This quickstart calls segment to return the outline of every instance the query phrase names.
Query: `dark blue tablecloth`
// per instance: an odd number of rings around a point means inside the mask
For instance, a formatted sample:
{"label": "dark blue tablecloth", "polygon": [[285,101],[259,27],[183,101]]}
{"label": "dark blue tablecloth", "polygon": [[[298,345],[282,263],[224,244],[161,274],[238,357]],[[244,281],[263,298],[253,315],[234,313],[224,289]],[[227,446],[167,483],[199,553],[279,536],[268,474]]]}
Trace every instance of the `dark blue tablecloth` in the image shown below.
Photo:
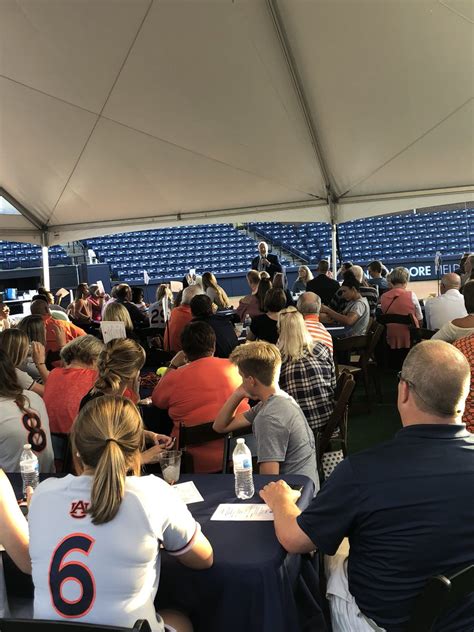
{"label": "dark blue tablecloth", "polygon": [[[233,522],[209,521],[219,503],[242,503],[234,496],[234,475],[184,475],[179,481],[193,480],[205,501],[189,505],[189,509],[200,523],[203,532],[211,542],[214,552],[214,566],[207,571],[196,571],[182,566],[177,559],[164,554],[159,589],[156,601],[157,608],[174,607],[186,611],[192,618],[196,632],[296,632],[304,628],[298,617],[298,609],[306,619],[317,616],[318,608],[316,603],[307,603],[313,598],[300,589],[302,558],[298,555],[288,555],[276,540],[273,522]],[[313,483],[303,476],[287,476],[285,481],[305,486],[298,505],[302,508],[307,506],[313,495]],[[255,475],[254,479],[256,492],[269,482],[280,477]],[[298,608],[295,597],[297,593],[307,602]],[[257,493],[252,499],[244,502],[262,502]],[[313,566],[312,578],[317,582],[317,574]]]}
{"label": "dark blue tablecloth", "polygon": [[[157,609],[173,607],[184,611],[192,618],[195,632],[313,632],[325,632],[326,626],[321,611],[318,590],[317,558],[287,554],[277,541],[273,521],[247,522],[223,522],[209,520],[220,503],[262,502],[257,492],[268,482],[280,477],[254,475],[256,495],[247,502],[235,498],[233,475],[192,474],[181,476],[180,483],[192,479],[204,498],[203,502],[190,504],[189,508],[213,546],[215,563],[211,569],[198,571],[184,567],[176,558],[163,553],[159,590],[155,602]],[[303,509],[310,503],[314,488],[313,482],[303,476],[285,476],[285,480],[291,484],[303,485],[303,492],[298,504]],[[21,478],[19,474],[8,474],[18,498],[21,494]],[[21,583],[19,587],[23,593],[24,587]]]}

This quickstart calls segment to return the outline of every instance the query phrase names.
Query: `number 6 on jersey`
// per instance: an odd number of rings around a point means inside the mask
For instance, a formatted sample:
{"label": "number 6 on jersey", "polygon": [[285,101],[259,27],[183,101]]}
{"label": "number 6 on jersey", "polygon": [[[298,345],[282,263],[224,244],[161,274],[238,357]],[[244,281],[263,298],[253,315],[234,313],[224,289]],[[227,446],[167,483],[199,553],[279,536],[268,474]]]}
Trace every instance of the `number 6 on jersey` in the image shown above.
{"label": "number 6 on jersey", "polygon": [[[94,544],[95,540],[88,535],[81,533],[73,533],[62,540],[55,550],[52,557],[49,572],[49,585],[52,603],[54,608],[59,615],[66,618],[75,618],[85,616],[91,609],[95,600],[95,582],[92,574],[85,564],[77,561],[65,562],[65,558],[75,550],[88,556]],[[67,582],[76,582],[80,588],[80,593],[76,599],[68,599],[63,596],[63,585]]]}

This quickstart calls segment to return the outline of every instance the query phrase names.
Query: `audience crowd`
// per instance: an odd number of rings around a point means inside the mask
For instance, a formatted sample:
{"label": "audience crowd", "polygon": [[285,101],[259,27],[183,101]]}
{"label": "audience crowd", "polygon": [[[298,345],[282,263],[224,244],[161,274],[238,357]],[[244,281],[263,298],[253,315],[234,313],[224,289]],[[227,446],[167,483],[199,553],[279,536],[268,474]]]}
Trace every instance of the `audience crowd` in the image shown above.
{"label": "audience crowd", "polygon": [[[259,474],[307,476],[314,485],[314,498],[305,510],[297,508],[297,495],[283,480],[266,485],[259,493],[273,512],[276,537],[289,553],[311,553],[317,550],[326,556],[327,593],[334,630],[399,631],[407,624],[415,600],[430,576],[472,563],[474,462],[474,254],[463,257],[460,273],[447,273],[440,279],[440,294],[420,303],[404,267],[387,270],[380,261],[372,261],[366,270],[347,261],[333,280],[327,261],[321,260],[315,270],[302,265],[290,291],[284,269],[262,241],[247,276],[249,292],[234,306],[212,272],[186,276],[183,291],[174,295],[166,283],[157,288],[155,302],[147,306],[142,288],[120,283],[107,295],[99,285],[79,284],[67,310],[56,304],[50,291],[41,288],[31,304],[31,314],[14,323],[5,304],[0,305],[0,541],[19,569],[34,576],[34,617],[52,619],[77,616],[60,591],[49,596],[50,564],[60,541],[74,530],[75,510],[64,510],[83,498],[81,530],[84,540],[73,543],[88,552],[100,534],[100,552],[91,565],[99,592],[108,584],[107,560],[114,559],[117,568],[128,570],[114,579],[114,599],[95,608],[97,618],[78,617],[86,622],[132,626],[137,619],[147,618],[153,630],[191,631],[191,622],[180,612],[155,612],[154,599],[158,588],[160,548],[172,553],[183,564],[197,570],[213,566],[213,549],[184,503],[164,481],[149,473],[169,449],[179,447],[182,429],[212,422],[214,431],[224,436],[186,449],[196,473],[222,472],[225,436],[233,432],[251,434]],[[317,446],[336,408],[338,359],[337,338],[366,337],[368,345],[378,317],[385,318],[384,352],[405,350],[396,399],[403,429],[390,441],[344,459],[322,485],[318,475]],[[63,468],[69,450],[74,475],[46,480],[29,497],[29,530],[5,473],[20,472],[20,455],[27,442],[38,458],[40,474]],[[447,618],[446,628],[473,629],[473,601]],[[123,323],[126,338],[102,339],[108,322]],[[0,617],[9,611],[0,564]],[[171,433],[154,432],[163,419],[171,420]],[[126,552],[120,538],[130,524],[129,547]],[[424,339],[414,345],[414,331]]]}

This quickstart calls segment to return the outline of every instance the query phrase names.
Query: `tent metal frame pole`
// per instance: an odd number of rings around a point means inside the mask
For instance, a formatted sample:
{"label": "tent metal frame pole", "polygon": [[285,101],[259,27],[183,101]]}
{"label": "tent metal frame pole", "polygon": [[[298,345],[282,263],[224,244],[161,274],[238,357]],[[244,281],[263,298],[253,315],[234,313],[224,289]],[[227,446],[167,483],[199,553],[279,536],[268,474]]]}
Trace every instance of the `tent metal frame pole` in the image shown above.
{"label": "tent metal frame pole", "polygon": [[31,211],[27,209],[15,198],[10,194],[4,188],[0,187],[0,196],[7,200],[16,210],[36,228],[40,230],[44,230],[44,225],[42,221]]}
{"label": "tent metal frame pole", "polygon": [[48,246],[42,246],[42,260],[43,280],[43,284],[46,289],[50,290],[50,279],[49,256],[49,250]]}
{"label": "tent metal frame pole", "polygon": [[331,229],[331,265],[334,279],[338,278],[337,277],[337,205],[334,201],[330,201],[330,205]]}
{"label": "tent metal frame pole", "polygon": [[332,222],[331,227],[331,251],[332,253],[331,257],[333,277],[335,280],[337,277],[337,224]]}
{"label": "tent metal frame pole", "polygon": [[332,181],[326,159],[322,150],[318,132],[303,88],[303,83],[301,79],[295,59],[291,49],[279,8],[277,0],[266,0],[267,7],[270,13],[276,33],[280,43],[293,84],[306,124],[317,160],[323,176],[329,202],[336,201],[338,193],[334,182]]}
{"label": "tent metal frame pole", "polygon": [[[362,195],[353,195],[345,194],[338,199],[339,204],[373,202],[371,201],[379,202],[389,200],[398,200],[406,198],[418,198],[454,194],[467,194],[474,195],[474,185],[465,185],[467,186],[413,190]],[[416,202],[419,206],[420,201]],[[466,202],[471,201],[466,199]]]}
{"label": "tent metal frame pole", "polygon": [[237,207],[234,209],[226,209],[218,211],[203,211],[187,213],[179,213],[171,215],[131,218],[116,220],[108,220],[97,222],[90,221],[81,223],[58,225],[53,225],[49,226],[49,233],[74,230],[81,230],[85,227],[93,229],[112,226],[115,227],[120,220],[120,227],[142,223],[151,224],[162,224],[165,226],[170,222],[182,222],[184,225],[186,221],[193,222],[193,220],[213,220],[216,216],[224,223],[229,221],[229,217],[237,214],[241,215],[248,215],[252,218],[259,213],[277,212],[282,211],[303,209],[310,209],[314,207],[326,208],[327,204],[326,199],[316,199],[312,201],[300,201],[250,207]]}

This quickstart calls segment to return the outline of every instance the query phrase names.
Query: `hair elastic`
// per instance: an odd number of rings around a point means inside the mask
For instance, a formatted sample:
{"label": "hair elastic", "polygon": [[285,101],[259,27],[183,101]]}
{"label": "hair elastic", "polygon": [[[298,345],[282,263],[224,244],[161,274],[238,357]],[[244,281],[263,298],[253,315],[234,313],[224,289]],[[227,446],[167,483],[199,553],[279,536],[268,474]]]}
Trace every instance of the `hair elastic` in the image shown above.
{"label": "hair elastic", "polygon": [[119,441],[114,438],[108,438],[104,441],[107,443],[112,442],[118,443],[116,444],[119,445],[120,447],[120,445]]}

